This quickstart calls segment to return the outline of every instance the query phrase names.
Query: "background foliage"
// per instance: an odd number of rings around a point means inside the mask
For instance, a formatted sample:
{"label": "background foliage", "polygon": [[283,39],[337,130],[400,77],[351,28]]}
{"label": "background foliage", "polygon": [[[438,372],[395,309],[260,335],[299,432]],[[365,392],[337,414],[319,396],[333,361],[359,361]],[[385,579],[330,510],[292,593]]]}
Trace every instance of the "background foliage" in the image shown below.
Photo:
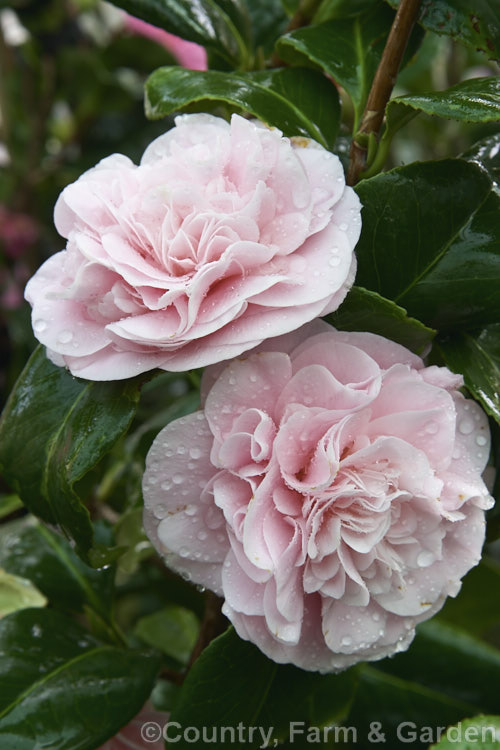
{"label": "background foliage", "polygon": [[[140,487],[145,455],[157,431],[171,420],[198,408],[200,373],[158,374],[119,383],[81,382],[48,362],[31,334],[28,306],[21,301],[24,283],[45,258],[62,247],[50,215],[60,189],[114,150],[138,160],[147,142],[169,127],[177,111],[245,112],[292,135],[310,136],[340,155],[346,167],[352,138],[368,148],[367,165],[356,188],[364,206],[356,285],[331,321],[337,328],[378,332],[464,375],[466,386],[490,416],[493,444],[489,479],[498,498],[494,467],[500,458],[500,7],[495,0],[423,0],[379,138],[364,139],[358,130],[398,2],[377,0],[117,0],[115,7],[89,0],[17,0],[0,6],[0,357],[4,365],[0,385],[5,408],[0,426],[0,618],[0,746],[9,750],[32,750],[34,735],[40,746],[60,750],[96,749],[138,713],[147,698],[184,726],[270,726],[281,747],[310,747],[304,740],[289,741],[289,723],[302,721],[313,727],[340,725],[357,729],[356,747],[369,748],[370,724],[381,723],[388,748],[401,747],[395,731],[400,721],[435,729],[468,719],[471,726],[500,726],[498,695],[500,667],[500,509],[490,510],[485,558],[466,578],[461,592],[432,621],[421,625],[409,652],[337,675],[321,676],[271,662],[253,646],[240,640],[219,616],[217,599],[167,571],[142,532]],[[207,48],[209,72],[184,69],[164,46],[125,30],[120,8]],[[428,747],[433,740],[420,733],[412,746]],[[326,746],[349,745],[331,733]]]}

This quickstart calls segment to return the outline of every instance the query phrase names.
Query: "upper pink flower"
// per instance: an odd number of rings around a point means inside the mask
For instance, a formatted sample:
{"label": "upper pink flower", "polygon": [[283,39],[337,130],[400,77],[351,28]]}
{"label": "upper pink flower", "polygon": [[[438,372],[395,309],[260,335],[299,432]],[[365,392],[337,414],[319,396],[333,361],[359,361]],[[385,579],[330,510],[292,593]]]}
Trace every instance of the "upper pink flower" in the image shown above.
{"label": "upper pink flower", "polygon": [[455,596],[465,573],[479,561],[484,535],[484,512],[493,502],[481,478],[489,453],[488,420],[478,405],[457,391],[463,380],[445,368],[425,367],[421,359],[398,344],[373,334],[337,332],[319,320],[290,335],[265,343],[256,353],[206,370],[204,410],[178,420],[163,428],[150,450],[143,484],[146,531],[171,568],[225,597],[224,611],[241,637],[251,641],[276,662],[291,662],[304,669],[326,671],[343,669],[362,660],[375,660],[406,648],[413,638],[415,625],[439,611],[448,595]]}
{"label": "upper pink flower", "polygon": [[178,371],[199,367],[235,356],[266,339],[295,329],[305,322],[338,308],[355,276],[354,246],[360,234],[360,203],[354,191],[346,186],[340,160],[313,141],[283,138],[280,132],[235,115],[230,122],[204,114],[177,117],[175,127],[149,145],[138,167],[123,155],[111,155],[63,190],[55,208],[55,226],[68,241],[66,249],[48,259],[26,286],[26,297],[33,307],[33,329],[55,364],[65,364],[74,375],[95,380],[123,379],[155,367]]}

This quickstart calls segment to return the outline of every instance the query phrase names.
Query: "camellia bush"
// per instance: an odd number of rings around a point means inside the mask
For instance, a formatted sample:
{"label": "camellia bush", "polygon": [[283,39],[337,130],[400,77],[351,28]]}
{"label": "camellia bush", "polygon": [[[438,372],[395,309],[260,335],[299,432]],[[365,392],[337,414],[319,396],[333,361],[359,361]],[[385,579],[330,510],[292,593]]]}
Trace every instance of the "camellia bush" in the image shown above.
{"label": "camellia bush", "polygon": [[5,404],[0,424],[0,742],[1,750],[115,750],[165,747],[346,747],[495,748],[500,741],[500,512],[496,507],[500,438],[500,6],[492,0],[126,0],[109,4],[19,0],[1,10],[0,158],[7,176],[0,182],[0,290]]}

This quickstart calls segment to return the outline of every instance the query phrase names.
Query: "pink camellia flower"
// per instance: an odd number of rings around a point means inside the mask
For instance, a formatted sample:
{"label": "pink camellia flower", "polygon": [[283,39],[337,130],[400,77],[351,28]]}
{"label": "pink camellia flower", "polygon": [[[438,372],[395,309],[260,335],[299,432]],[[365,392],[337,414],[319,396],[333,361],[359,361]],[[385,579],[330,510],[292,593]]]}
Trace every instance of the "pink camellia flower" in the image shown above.
{"label": "pink camellia flower", "polygon": [[145,524],[148,535],[172,569],[225,597],[223,610],[242,638],[253,642],[273,660],[323,672],[341,670],[361,660],[376,660],[406,648],[413,638],[415,625],[439,611],[447,596],[455,596],[467,571],[479,561],[484,535],[484,511],[493,504],[481,476],[490,452],[487,418],[475,402],[465,399],[457,389],[463,380],[445,368],[426,367],[420,358],[394,342],[370,333],[344,333],[318,320],[289,335],[265,343],[255,353],[206,370],[204,409],[165,426],[151,446],[144,478]]}
{"label": "pink camellia flower", "polygon": [[54,363],[67,366],[74,375],[95,380],[123,379],[156,367],[176,371],[199,367],[235,356],[266,339],[295,329],[304,323],[338,308],[353,281],[356,263],[353,249],[360,232],[360,203],[354,191],[346,186],[339,159],[311,140],[284,138],[279,131],[234,115],[230,122],[203,114],[177,117],[175,127],[149,145],[138,167],[123,155],[111,155],[64,189],[55,207],[56,228],[68,241],[66,249],[48,259],[26,286],[26,298],[33,306],[33,329]]}

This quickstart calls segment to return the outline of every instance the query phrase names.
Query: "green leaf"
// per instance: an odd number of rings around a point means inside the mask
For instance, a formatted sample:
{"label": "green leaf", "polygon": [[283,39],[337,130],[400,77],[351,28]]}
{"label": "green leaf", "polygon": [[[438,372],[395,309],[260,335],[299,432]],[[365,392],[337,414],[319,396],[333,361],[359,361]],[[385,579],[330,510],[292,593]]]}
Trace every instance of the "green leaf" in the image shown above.
{"label": "green leaf", "polygon": [[[288,736],[290,722],[300,720],[314,720],[322,724],[346,714],[351,702],[356,680],[352,672],[341,675],[324,675],[312,674],[290,666],[281,666],[266,658],[253,644],[239,639],[231,627],[208,646],[195,663],[188,674],[170,720],[179,722],[183,726],[237,728],[240,723],[244,727],[260,727],[266,732],[273,728],[273,737],[282,739]],[[245,737],[246,747],[253,748],[262,746],[264,739],[259,732],[254,735],[254,742]],[[190,746],[203,747],[203,741],[193,744],[180,741],[178,747],[184,749]],[[324,695],[328,694],[329,706],[325,706]]]}
{"label": "green leaf", "polygon": [[498,707],[498,695],[495,687],[500,679],[500,651],[451,624],[434,619],[417,627],[417,635],[410,648],[392,659],[381,662],[378,668],[402,679],[407,679],[447,696],[452,699],[466,703],[484,711],[495,711]]}
{"label": "green leaf", "polygon": [[387,7],[381,6],[368,13],[350,19],[330,21],[300,29],[284,36],[277,43],[277,52],[281,59],[294,64],[312,64],[321,68],[344,88],[352,99],[356,116],[354,130],[356,130],[364,108],[370,87],[378,65],[394,15]]}
{"label": "green leaf", "polygon": [[[414,682],[411,674],[402,679],[370,666],[364,666],[360,671],[360,680],[352,709],[345,723],[347,727],[352,727],[355,731],[357,739],[379,738],[380,746],[391,748],[399,748],[406,744],[419,750],[427,750],[430,742],[434,741],[435,735],[424,734],[424,728],[435,732],[436,727],[442,727],[460,720],[465,715],[473,715],[479,712],[476,706],[449,697],[439,692]],[[371,747],[370,743],[361,747]],[[380,741],[380,732],[384,738]]]}
{"label": "green leaf", "polygon": [[199,72],[173,67],[164,67],[155,71],[146,82],[146,110],[149,117],[158,118],[193,105],[202,110],[207,107],[207,102],[223,102],[261,119],[269,125],[281,129],[286,136],[300,135],[312,138],[327,148],[333,148],[338,128],[340,116],[340,106],[337,92],[334,86],[320,74],[308,69],[279,69],[253,73],[224,73],[216,71]]}
{"label": "green leaf", "polygon": [[53,532],[41,524],[29,521],[30,524],[15,522],[3,528],[0,550],[0,565],[10,572],[30,580],[43,592],[52,605],[68,610],[83,611],[85,605],[89,606],[106,619],[110,612],[114,573],[111,568],[96,570],[86,565],[75,553],[67,541],[60,535]]}
{"label": "green leaf", "polygon": [[491,191],[491,183],[485,171],[470,162],[449,159],[435,162],[415,163],[363,181],[355,188],[364,207],[362,233],[356,249],[358,260],[357,283],[397,302],[412,316],[435,328],[451,330],[461,327],[469,329],[497,321],[500,313],[500,296],[498,290],[500,275],[500,197]]}
{"label": "green leaf", "polygon": [[283,33],[288,22],[286,13],[280,0],[246,0],[246,3],[251,22],[253,46],[257,51],[260,47],[266,55],[272,52],[275,40]]}
{"label": "green leaf", "polygon": [[500,133],[496,133],[481,140],[464,153],[463,158],[478,164],[488,172],[492,180],[495,191],[500,195]]}
{"label": "green leaf", "polygon": [[354,285],[338,310],[327,318],[339,330],[356,331],[367,331],[387,337],[408,348],[418,354],[423,354],[429,347],[435,335],[435,331],[427,327],[418,320],[408,317],[405,310],[377,293]]}
{"label": "green leaf", "polygon": [[460,83],[444,91],[400,96],[390,100],[386,108],[386,129],[383,137],[390,140],[395,132],[412,117],[420,112],[430,115],[466,122],[483,123],[500,121],[500,79],[496,77],[470,79]]}
{"label": "green leaf", "polygon": [[500,566],[495,560],[484,556],[479,565],[472,569],[464,579],[460,593],[456,598],[449,597],[439,615],[439,619],[461,628],[478,637],[487,638],[490,632],[500,625],[500,598],[496,595],[500,588]]}
{"label": "green leaf", "polygon": [[35,734],[38,747],[50,747],[59,750],[93,750],[114,734],[139,712],[151,692],[159,667],[158,655],[152,653],[114,648],[100,643],[69,618],[53,610],[27,609],[8,616],[0,622],[0,743],[2,747],[18,750],[33,750]]}
{"label": "green leaf", "polygon": [[0,467],[6,479],[32,512],[49,523],[57,524],[66,534],[75,540],[81,553],[85,553],[92,546],[92,528],[87,509],[83,506],[74,489],[74,485],[93,467],[127,429],[134,415],[139,395],[139,379],[118,383],[112,382],[96,383],[73,378],[65,369],[54,366],[46,357],[41,345],[35,351],[20,376],[5,408],[0,425]]}
{"label": "green leaf", "polygon": [[248,19],[245,12],[245,6],[237,0],[197,0],[196,4],[188,0],[115,0],[114,4],[147,22],[164,29],[187,40],[197,43],[216,53],[234,65],[246,65],[248,52],[245,40],[248,36]]}
{"label": "green leaf", "polygon": [[18,510],[22,508],[23,506],[22,502],[18,495],[14,494],[4,494],[0,496],[0,519],[5,517]]}
{"label": "green leaf", "polygon": [[48,603],[46,599],[34,585],[28,579],[9,574],[0,568],[0,619],[13,612],[30,607],[43,607]]}
{"label": "green leaf", "polygon": [[145,644],[160,650],[165,654],[183,665],[187,665],[197,639],[200,625],[197,617],[188,609],[174,605],[169,605],[161,610],[142,618],[138,621],[134,630],[134,635],[141,639]]}
{"label": "green leaf", "polygon": [[[424,28],[435,33],[448,36],[475,49],[485,52],[490,59],[500,59],[500,6],[497,0],[422,0],[419,21]],[[392,7],[398,7],[400,0],[387,0]]]}
{"label": "green leaf", "polygon": [[315,24],[321,23],[328,20],[348,18],[359,15],[365,12],[376,4],[380,4],[378,0],[323,0],[313,18]]}
{"label": "green leaf", "polygon": [[500,736],[500,716],[488,715],[490,716],[481,715],[470,719],[466,719],[462,721],[457,725],[448,728],[439,742],[431,747],[430,750],[474,750],[479,747],[483,750],[497,750],[498,746],[498,739]]}
{"label": "green leaf", "polygon": [[500,322],[485,328],[476,335],[465,333],[457,333],[439,342],[439,347],[447,364],[452,370],[463,374],[465,383],[470,392],[479,400],[487,413],[500,423]]}

